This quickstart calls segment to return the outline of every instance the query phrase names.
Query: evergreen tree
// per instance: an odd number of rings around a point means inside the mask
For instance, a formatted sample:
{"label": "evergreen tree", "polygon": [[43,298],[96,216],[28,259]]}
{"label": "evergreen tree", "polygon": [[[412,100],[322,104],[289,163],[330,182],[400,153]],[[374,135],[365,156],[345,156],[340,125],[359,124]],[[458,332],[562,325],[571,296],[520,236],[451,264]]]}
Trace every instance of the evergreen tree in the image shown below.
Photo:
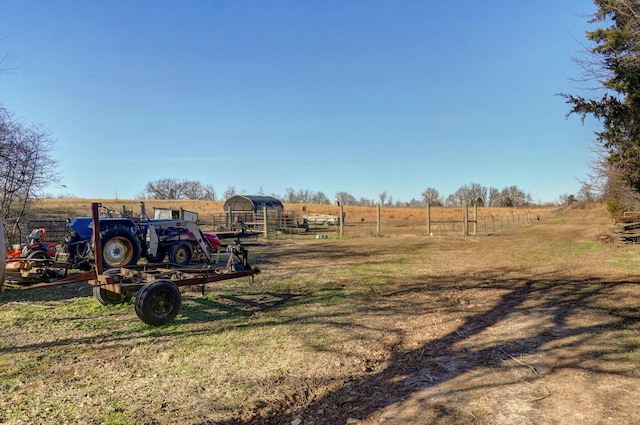
{"label": "evergreen tree", "polygon": [[596,139],[608,154],[607,161],[612,170],[619,174],[631,187],[640,193],[640,3],[636,0],[593,0],[598,9],[589,23],[609,25],[586,32],[586,37],[593,45],[589,52],[589,59],[580,61],[589,80],[598,82],[603,94],[600,98],[591,99],[575,95],[564,95],[571,107],[570,114],[578,114],[583,121],[589,116],[596,118],[602,123],[602,130],[596,133]]}

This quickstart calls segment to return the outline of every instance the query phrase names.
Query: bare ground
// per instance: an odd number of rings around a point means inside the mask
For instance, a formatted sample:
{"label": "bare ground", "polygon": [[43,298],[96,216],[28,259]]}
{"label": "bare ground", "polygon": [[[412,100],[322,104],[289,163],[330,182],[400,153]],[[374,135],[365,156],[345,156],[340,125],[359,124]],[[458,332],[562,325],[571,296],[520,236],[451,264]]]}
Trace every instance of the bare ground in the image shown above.
{"label": "bare ground", "polygon": [[[305,423],[420,424],[640,424],[640,287],[638,283],[639,260],[637,247],[611,244],[604,250],[595,248],[608,239],[606,214],[602,209],[573,211],[553,220],[502,234],[472,240],[444,238],[432,241],[426,246],[414,246],[412,241],[405,241],[406,249],[424,249],[424,260],[415,272],[417,279],[388,279],[383,287],[378,287],[369,307],[361,312],[352,325],[367,329],[357,342],[368,353],[353,378],[300,409],[297,417]],[[287,423],[288,417],[277,417],[265,418],[265,423]],[[612,252],[626,250],[629,256],[615,261]],[[404,255],[401,246],[391,244],[399,259]]]}
{"label": "bare ground", "polygon": [[[0,365],[13,365],[10,356],[46,355],[46,346],[64,347],[68,364],[51,368],[44,376],[73,403],[101,397],[86,389],[83,394],[63,392],[58,386],[86,378],[81,370],[97,362],[110,398],[136,402],[136,409],[125,406],[121,411],[133,413],[125,423],[255,424],[640,424],[640,255],[639,247],[609,243],[607,213],[601,208],[572,210],[561,216],[498,234],[478,237],[387,237],[352,240],[300,241],[291,240],[262,243],[249,248],[263,271],[252,291],[221,289],[214,303],[195,294],[184,294],[198,308],[186,306],[175,328],[151,332],[140,329],[87,330],[87,337],[80,337],[86,323],[82,317],[70,317],[77,325],[63,338],[23,336],[18,329],[1,328]],[[283,339],[282,350],[263,354],[258,347],[246,347],[264,362],[242,378],[248,383],[246,398],[235,406],[220,408],[229,391],[223,382],[238,379],[224,364],[225,357],[187,356],[205,378],[194,376],[168,384],[161,379],[163,372],[126,372],[135,357],[135,367],[174,365],[177,361],[163,347],[186,332],[200,343],[207,337],[232,332],[235,339],[245,338],[241,331],[248,328]],[[3,409],[13,409],[15,403],[48,403],[46,384],[27,377],[11,389],[20,394],[0,394],[0,423]],[[22,419],[6,414],[7,424],[48,423],[40,413]],[[131,320],[131,313],[113,309],[99,312],[115,321]],[[21,303],[18,295],[9,292],[0,308],[10,308]],[[78,417],[77,423],[99,423],[77,412],[52,418]],[[217,325],[213,319],[231,316],[243,319],[234,324]],[[44,296],[29,302],[54,309]],[[149,386],[161,387],[164,401],[158,401]],[[210,383],[216,371],[225,378],[216,386]],[[56,293],[63,299],[69,295],[74,288]],[[278,333],[277,327],[289,327],[286,335]],[[93,402],[96,409],[105,407],[98,401]]]}

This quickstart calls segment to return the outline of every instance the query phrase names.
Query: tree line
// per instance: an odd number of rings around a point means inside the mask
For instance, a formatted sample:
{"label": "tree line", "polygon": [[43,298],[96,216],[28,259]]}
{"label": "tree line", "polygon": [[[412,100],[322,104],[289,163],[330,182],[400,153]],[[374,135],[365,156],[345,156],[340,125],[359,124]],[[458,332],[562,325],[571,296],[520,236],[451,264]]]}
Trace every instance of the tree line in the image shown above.
{"label": "tree line", "polygon": [[[459,206],[463,204],[493,207],[520,207],[529,206],[534,203],[530,194],[514,185],[500,189],[493,187],[487,187],[477,183],[465,184],[447,197],[442,196],[436,188],[428,187],[421,194],[419,199],[412,199],[408,202],[396,201],[385,190],[379,194],[377,199],[371,199],[363,197],[357,198],[348,192],[342,191],[336,193],[332,198],[320,191],[314,191],[302,189],[287,188],[282,195],[273,194],[269,195],[283,202],[293,203],[328,204],[336,203],[341,205],[368,206],[379,205],[393,207],[419,207],[428,205],[439,206]],[[207,200],[217,200],[217,194],[213,185],[205,185],[196,181],[171,178],[164,178],[147,183],[143,192],[138,196],[142,199]],[[238,190],[235,186],[229,186],[223,193],[221,199],[227,199],[236,195],[245,195],[246,193]],[[576,197],[560,195],[560,203],[566,203]],[[255,195],[266,195],[261,188]]]}

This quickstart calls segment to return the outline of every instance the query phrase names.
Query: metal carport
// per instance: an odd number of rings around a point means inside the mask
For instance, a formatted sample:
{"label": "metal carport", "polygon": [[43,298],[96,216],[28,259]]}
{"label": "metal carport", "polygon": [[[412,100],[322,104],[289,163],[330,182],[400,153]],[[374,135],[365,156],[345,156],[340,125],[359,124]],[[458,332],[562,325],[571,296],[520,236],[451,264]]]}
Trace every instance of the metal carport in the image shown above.
{"label": "metal carport", "polygon": [[284,209],[283,204],[278,199],[268,196],[246,195],[237,195],[231,197],[224,203],[223,208],[225,211],[242,212],[250,212],[257,213],[264,210],[265,206],[268,212],[277,212],[282,213]]}

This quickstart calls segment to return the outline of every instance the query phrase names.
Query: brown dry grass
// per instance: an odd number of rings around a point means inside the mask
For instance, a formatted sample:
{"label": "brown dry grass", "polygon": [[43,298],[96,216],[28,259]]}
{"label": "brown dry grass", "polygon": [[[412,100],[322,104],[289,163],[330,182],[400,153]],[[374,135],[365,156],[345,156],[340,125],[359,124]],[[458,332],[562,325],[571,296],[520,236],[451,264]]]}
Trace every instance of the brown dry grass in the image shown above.
{"label": "brown dry grass", "polygon": [[[140,210],[140,200],[100,199],[68,198],[47,198],[36,201],[36,211],[41,215],[50,215],[53,211],[57,215],[66,217],[90,215],[92,203],[97,202],[108,208],[118,211],[125,207],[137,214]],[[207,221],[215,214],[224,213],[223,207],[224,201],[161,200],[160,200],[144,200],[148,213],[152,213],[154,207],[161,208],[184,209],[190,211],[197,212],[202,221]],[[383,207],[381,211],[381,219],[386,221],[391,220],[424,220],[426,216],[426,208],[405,208]],[[305,204],[294,204],[284,203],[285,210],[302,216],[304,207],[308,213],[339,215],[340,207],[335,205]],[[349,222],[374,222],[376,218],[376,207],[345,206],[344,210]],[[491,208],[479,208],[477,212],[480,216],[484,215],[511,216],[515,210],[520,214],[526,211],[539,212],[549,211],[549,208],[527,208],[519,209],[495,207]],[[462,207],[432,207],[433,220],[460,220],[462,216]]]}
{"label": "brown dry grass", "polygon": [[131,304],[108,308],[97,305],[88,293],[75,285],[42,292],[8,289],[0,307],[0,421],[9,424],[43,423],[130,424],[348,424],[638,424],[637,397],[640,386],[640,261],[638,246],[603,245],[598,241],[610,224],[603,208],[578,210],[488,236],[387,237],[362,239],[290,240],[261,241],[249,247],[252,258],[263,271],[252,287],[242,280],[209,287],[205,296],[193,291],[186,292],[182,314],[168,326],[150,329],[137,319]]}
{"label": "brown dry grass", "polygon": [[[141,200],[101,199],[77,198],[46,198],[35,201],[35,209],[40,216],[53,215],[66,217],[83,216],[89,216],[91,213],[91,205],[96,202],[115,211],[121,211],[123,207],[134,212],[136,214],[140,213],[141,204]],[[183,209],[190,211],[196,212],[205,219],[215,213],[222,213],[224,201],[198,201],[176,200],[144,200],[147,211],[151,216],[154,207],[160,208]]]}
{"label": "brown dry grass", "polygon": [[[404,208],[382,207],[380,211],[380,234],[387,235],[428,236],[429,232],[435,235],[450,234],[461,234],[463,230],[463,211],[461,207],[432,207],[430,211],[431,227],[427,228],[427,208]],[[34,218],[41,219],[65,219],[70,217],[90,215],[91,204],[96,202],[118,213],[124,208],[138,214],[141,208],[139,200],[66,199],[43,199],[36,202]],[[561,209],[541,208],[477,208],[477,234],[488,234],[544,219],[558,213]],[[218,226],[211,226],[214,215],[220,220],[220,216],[224,214],[223,201],[206,201],[144,200],[147,212],[152,217],[154,208],[182,209],[199,213],[199,221],[205,231],[216,231]],[[345,206],[346,225],[342,232],[344,237],[366,237],[378,235],[376,207]],[[285,216],[300,217],[309,213],[340,215],[340,208],[335,205],[284,204]],[[321,227],[299,236],[312,238],[319,234],[335,234],[339,226]],[[280,234],[272,234],[271,237],[290,237],[290,231]],[[468,208],[469,219],[473,220],[476,213],[473,208]]]}

